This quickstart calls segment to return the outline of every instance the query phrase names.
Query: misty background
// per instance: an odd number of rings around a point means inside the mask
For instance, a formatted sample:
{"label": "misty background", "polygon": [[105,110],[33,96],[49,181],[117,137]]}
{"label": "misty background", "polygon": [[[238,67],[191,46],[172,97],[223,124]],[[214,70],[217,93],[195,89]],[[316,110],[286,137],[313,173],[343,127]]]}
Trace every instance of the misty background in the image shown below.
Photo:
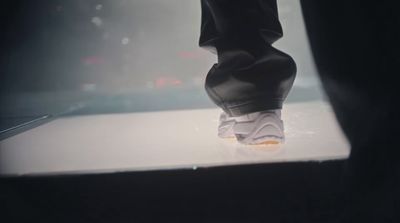
{"label": "misty background", "polygon": [[[0,43],[0,134],[5,133],[13,127],[42,118],[76,115],[129,112],[146,112],[160,110],[194,109],[216,107],[208,98],[204,90],[205,77],[212,64],[216,62],[216,56],[197,46],[200,29],[200,0],[70,0],[66,1],[56,0],[5,0],[0,3],[1,26]],[[298,66],[298,75],[293,89],[289,95],[287,103],[323,99],[308,44],[299,1],[279,0],[279,13],[285,36],[274,45],[294,57]]]}

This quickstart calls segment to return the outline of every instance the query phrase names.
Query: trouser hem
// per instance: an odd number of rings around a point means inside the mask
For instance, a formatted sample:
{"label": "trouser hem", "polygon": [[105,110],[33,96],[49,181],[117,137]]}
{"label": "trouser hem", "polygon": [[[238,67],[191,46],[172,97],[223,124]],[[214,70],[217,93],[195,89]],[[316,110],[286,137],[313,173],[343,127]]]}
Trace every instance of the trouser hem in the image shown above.
{"label": "trouser hem", "polygon": [[246,102],[238,104],[231,105],[226,103],[219,106],[220,107],[230,116],[239,116],[255,112],[263,111],[267,110],[282,109],[283,101],[278,99],[272,100],[268,100],[264,99],[262,100],[258,99],[256,100],[246,101]]}

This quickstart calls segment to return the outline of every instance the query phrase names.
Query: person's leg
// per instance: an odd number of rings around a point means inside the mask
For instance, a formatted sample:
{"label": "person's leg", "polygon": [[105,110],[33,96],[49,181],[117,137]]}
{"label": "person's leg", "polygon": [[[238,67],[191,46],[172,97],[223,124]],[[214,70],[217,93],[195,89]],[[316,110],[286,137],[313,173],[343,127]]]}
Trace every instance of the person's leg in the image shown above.
{"label": "person's leg", "polygon": [[282,104],[292,86],[295,77],[296,69],[295,63],[290,56],[272,47],[271,44],[282,36],[282,29],[278,19],[276,0],[202,0],[202,20],[201,33],[199,46],[210,49],[218,54],[218,63],[214,65],[207,75],[205,86],[210,98],[230,116],[238,116],[259,111],[282,108]]}
{"label": "person's leg", "polygon": [[[282,104],[291,88],[295,79],[296,67],[294,60],[288,55],[276,49],[270,45],[282,36],[282,30],[278,17],[276,0],[201,0],[202,10],[202,24],[199,45],[217,54],[218,62],[212,67],[207,76],[205,86],[207,93],[214,103],[223,109],[225,113],[221,117],[220,136],[225,137],[232,133],[221,129],[236,130],[235,134],[239,141],[246,144],[257,144],[267,140],[264,135],[275,136],[281,142],[283,138],[283,125],[280,119],[280,111]],[[257,128],[260,132],[255,132]]]}

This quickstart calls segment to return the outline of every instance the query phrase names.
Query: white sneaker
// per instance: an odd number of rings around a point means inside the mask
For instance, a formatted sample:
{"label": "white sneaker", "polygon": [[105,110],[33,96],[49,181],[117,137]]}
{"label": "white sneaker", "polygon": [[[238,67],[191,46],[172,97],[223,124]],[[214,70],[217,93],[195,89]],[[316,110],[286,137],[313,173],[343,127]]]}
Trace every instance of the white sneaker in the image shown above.
{"label": "white sneaker", "polygon": [[239,143],[251,145],[266,144],[280,144],[284,143],[284,131],[283,122],[281,119],[281,110],[269,110],[265,111],[252,113],[237,117],[229,117],[226,113],[222,113],[220,117],[220,124],[218,128],[218,136],[222,138],[227,138],[236,137]]}
{"label": "white sneaker", "polygon": [[234,135],[233,127],[236,122],[234,117],[230,117],[229,115],[224,112],[222,112],[219,119],[218,134],[219,137],[222,138],[235,138],[235,133]]}

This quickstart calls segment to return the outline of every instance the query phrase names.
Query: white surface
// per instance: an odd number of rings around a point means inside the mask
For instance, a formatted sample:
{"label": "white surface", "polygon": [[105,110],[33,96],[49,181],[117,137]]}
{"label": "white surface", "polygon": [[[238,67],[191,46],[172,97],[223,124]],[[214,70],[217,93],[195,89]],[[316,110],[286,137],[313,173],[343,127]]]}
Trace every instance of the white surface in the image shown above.
{"label": "white surface", "polygon": [[139,113],[83,116],[62,118],[7,139],[0,142],[0,174],[34,174],[84,172],[106,172],[130,170],[164,169],[179,168],[194,168],[206,166],[258,163],[338,159],[347,158],[349,151],[349,147],[337,125],[330,107],[322,102],[309,102],[309,103],[287,104],[283,112],[283,118],[286,130],[286,144],[279,147],[243,146],[232,140],[222,140],[217,137],[217,128],[220,109],[191,110]]}

